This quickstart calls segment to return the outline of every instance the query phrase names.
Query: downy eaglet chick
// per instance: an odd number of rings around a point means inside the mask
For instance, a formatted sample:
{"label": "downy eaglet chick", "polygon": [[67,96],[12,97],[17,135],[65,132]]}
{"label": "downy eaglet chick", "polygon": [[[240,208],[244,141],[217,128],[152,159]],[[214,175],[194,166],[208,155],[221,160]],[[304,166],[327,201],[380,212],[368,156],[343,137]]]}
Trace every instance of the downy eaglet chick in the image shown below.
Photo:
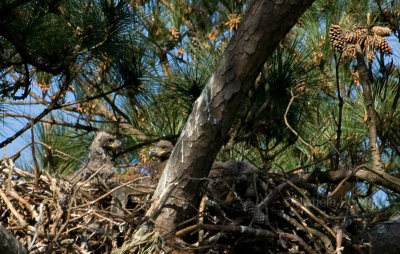
{"label": "downy eaglet chick", "polygon": [[[218,199],[223,199],[228,193],[230,189],[236,191],[243,198],[256,199],[257,190],[254,189],[255,187],[262,192],[261,181],[259,178],[260,171],[251,163],[231,160],[223,162],[219,161],[214,162],[208,176],[212,181],[208,183],[207,189]],[[165,140],[161,140],[150,150],[149,157],[158,159],[158,164],[152,177],[156,181],[159,179],[165,167],[174,147],[170,141]],[[255,182],[257,186],[253,186]]]}
{"label": "downy eaglet chick", "polygon": [[159,159],[160,162],[164,162],[165,161],[169,158],[174,147],[172,143],[170,141],[164,140],[160,140],[149,152],[149,156],[150,158],[154,157],[158,159]]}
{"label": "downy eaglet chick", "polygon": [[152,181],[157,182],[161,175],[166,165],[174,147],[174,146],[170,141],[164,140],[160,140],[149,152],[149,158],[158,160],[158,162],[155,168],[152,168],[151,177]]}
{"label": "downy eaglet chick", "polygon": [[114,172],[113,167],[110,156],[110,153],[117,148],[121,146],[121,144],[114,136],[109,134],[105,132],[99,132],[96,136],[89,149],[90,153],[89,154],[89,160],[84,175],[84,180],[88,179],[92,175],[99,170],[101,170],[96,174],[95,179],[100,180],[100,182],[104,182],[113,176]]}

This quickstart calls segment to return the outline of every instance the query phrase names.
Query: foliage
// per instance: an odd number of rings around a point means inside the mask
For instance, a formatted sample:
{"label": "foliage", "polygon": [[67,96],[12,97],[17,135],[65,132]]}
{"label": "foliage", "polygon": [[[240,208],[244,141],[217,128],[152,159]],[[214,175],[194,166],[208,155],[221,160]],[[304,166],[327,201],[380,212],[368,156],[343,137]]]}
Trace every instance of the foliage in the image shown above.
{"label": "foliage", "polygon": [[[6,131],[1,133],[0,148],[13,145],[12,141],[23,134],[27,144],[32,141],[28,128],[33,128],[38,167],[52,174],[70,174],[84,164],[90,139],[95,131],[104,130],[117,135],[124,143],[125,150],[118,152],[115,159],[122,170],[140,161],[147,146],[163,138],[175,141],[183,128],[195,102],[209,79],[219,58],[243,17],[249,1],[115,0],[26,1],[3,1],[0,5],[0,120]],[[398,53],[400,38],[399,24],[400,20],[399,1],[345,0],[326,1],[319,0],[308,10],[259,71],[259,76],[243,103],[218,159],[234,159],[247,160],[268,173],[285,175],[300,170],[304,173],[319,171],[327,172],[340,169],[353,170],[359,166],[372,164],[368,117],[356,61],[353,57],[345,58],[345,50],[356,41],[367,48],[368,70],[372,82],[373,105],[377,114],[377,136],[380,156],[387,174],[398,177],[400,160],[400,107],[400,77]],[[367,182],[353,185],[342,198],[357,204],[359,213],[372,212],[377,205],[373,198],[387,196],[383,206],[387,206],[392,213],[396,212],[398,193]],[[363,30],[371,31],[368,44],[366,37],[362,40],[342,37]],[[317,185],[318,192],[326,194],[333,191],[335,183]],[[371,32],[376,27],[390,29],[390,36],[379,36]],[[384,46],[373,44],[373,38],[385,41]],[[30,159],[17,163],[29,165]],[[18,129],[10,124],[19,121]],[[388,48],[389,43],[394,54]]]}

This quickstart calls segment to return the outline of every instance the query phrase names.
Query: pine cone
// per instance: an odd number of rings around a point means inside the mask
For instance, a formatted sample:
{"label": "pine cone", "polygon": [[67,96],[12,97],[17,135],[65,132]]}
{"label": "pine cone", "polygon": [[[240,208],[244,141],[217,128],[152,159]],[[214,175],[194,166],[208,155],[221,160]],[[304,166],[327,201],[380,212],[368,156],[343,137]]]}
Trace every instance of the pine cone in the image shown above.
{"label": "pine cone", "polygon": [[334,48],[338,51],[343,51],[344,45],[344,41],[342,28],[338,25],[331,24],[333,25],[330,26],[329,35],[329,39],[332,43]]}
{"label": "pine cone", "polygon": [[352,43],[353,44],[357,42],[357,36],[355,32],[351,31],[345,35],[344,40],[349,43]]}
{"label": "pine cone", "polygon": [[387,27],[378,26],[374,26],[373,28],[372,26],[371,32],[375,34],[376,35],[384,37],[385,36],[389,36],[391,33],[391,29]]}
{"label": "pine cone", "polygon": [[351,44],[350,45],[349,44],[343,52],[342,55],[343,58],[348,59],[355,59],[355,45]]}
{"label": "pine cone", "polygon": [[368,50],[366,53],[366,57],[369,63],[370,63],[374,60],[375,56],[372,50]]}
{"label": "pine cone", "polygon": [[366,38],[368,34],[368,30],[363,26],[359,25],[354,25],[351,31],[355,33],[356,39],[356,41],[360,44],[362,44]]}
{"label": "pine cone", "polygon": [[333,46],[337,51],[342,52],[344,47],[344,42],[342,41],[333,41]]}
{"label": "pine cone", "polygon": [[391,47],[387,40],[384,38],[379,36],[379,37],[376,38],[375,44],[375,48],[381,52],[385,54],[392,54],[393,52]]}
{"label": "pine cone", "polygon": [[341,40],[343,37],[343,32],[342,28],[338,25],[331,24],[329,32],[330,41],[333,42],[335,40]]}
{"label": "pine cone", "polygon": [[354,32],[358,30],[366,29],[366,27],[362,25],[358,24],[354,24],[356,25],[353,25],[352,29],[350,30]]}

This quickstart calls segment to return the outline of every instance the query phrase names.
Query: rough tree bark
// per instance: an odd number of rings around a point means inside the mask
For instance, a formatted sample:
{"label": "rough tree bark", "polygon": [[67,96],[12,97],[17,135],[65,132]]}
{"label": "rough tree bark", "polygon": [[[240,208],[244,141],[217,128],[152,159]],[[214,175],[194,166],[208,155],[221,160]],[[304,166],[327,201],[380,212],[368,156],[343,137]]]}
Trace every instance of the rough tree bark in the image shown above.
{"label": "rough tree bark", "polygon": [[178,224],[194,214],[193,206],[197,205],[196,201],[199,197],[200,179],[207,176],[211,166],[227,135],[242,101],[251,86],[255,81],[261,67],[278,43],[293,26],[301,14],[312,4],[315,0],[259,0],[252,2],[246,15],[218,63],[215,71],[201,95],[196,101],[191,114],[185,126],[162,175],[154,195],[156,199],[167,186],[174,182],[178,182],[160,214],[156,220],[156,227],[159,232],[165,233],[175,229]]}

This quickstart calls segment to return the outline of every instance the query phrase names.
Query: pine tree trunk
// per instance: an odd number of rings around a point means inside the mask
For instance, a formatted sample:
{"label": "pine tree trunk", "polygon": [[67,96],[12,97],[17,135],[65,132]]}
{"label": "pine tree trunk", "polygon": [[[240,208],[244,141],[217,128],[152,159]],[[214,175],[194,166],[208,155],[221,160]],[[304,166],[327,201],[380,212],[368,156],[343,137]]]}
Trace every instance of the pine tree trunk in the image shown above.
{"label": "pine tree trunk", "polygon": [[214,160],[223,143],[239,109],[250,87],[255,81],[261,67],[278,43],[294,25],[301,14],[311,5],[314,0],[260,0],[252,2],[246,15],[218,63],[215,71],[201,95],[196,101],[191,114],[185,126],[162,175],[154,195],[156,199],[167,186],[174,182],[178,182],[167,201],[156,221],[156,227],[160,232],[165,233],[175,229],[177,225],[195,214],[199,193],[200,179],[207,176]]}

